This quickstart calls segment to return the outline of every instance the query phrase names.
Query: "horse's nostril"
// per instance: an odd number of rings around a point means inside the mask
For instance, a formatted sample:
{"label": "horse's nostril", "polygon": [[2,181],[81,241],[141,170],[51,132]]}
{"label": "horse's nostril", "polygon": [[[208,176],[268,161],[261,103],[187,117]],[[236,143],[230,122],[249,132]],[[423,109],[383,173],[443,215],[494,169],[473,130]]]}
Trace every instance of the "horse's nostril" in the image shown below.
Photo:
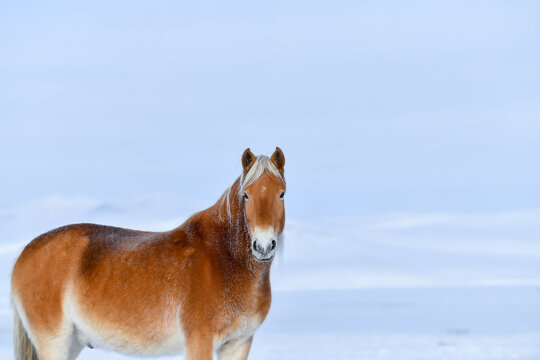
{"label": "horse's nostril", "polygon": [[257,251],[257,247],[256,240],[255,242],[254,240],[252,245],[254,250]]}
{"label": "horse's nostril", "polygon": [[271,250],[274,250],[276,246],[276,241],[274,240],[272,240],[271,245]]}

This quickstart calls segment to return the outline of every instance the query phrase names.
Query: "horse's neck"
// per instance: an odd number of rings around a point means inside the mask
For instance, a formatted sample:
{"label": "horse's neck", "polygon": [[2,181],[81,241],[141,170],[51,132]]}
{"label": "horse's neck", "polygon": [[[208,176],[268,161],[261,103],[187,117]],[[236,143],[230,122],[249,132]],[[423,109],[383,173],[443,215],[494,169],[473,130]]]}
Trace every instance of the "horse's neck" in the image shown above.
{"label": "horse's neck", "polygon": [[234,278],[243,278],[256,283],[268,281],[270,263],[260,263],[255,260],[252,253],[250,236],[240,200],[236,192],[239,185],[239,179],[231,187],[213,206],[194,215],[178,228],[174,238],[190,237],[192,241],[209,245],[213,258],[213,263],[220,267],[223,272]]}

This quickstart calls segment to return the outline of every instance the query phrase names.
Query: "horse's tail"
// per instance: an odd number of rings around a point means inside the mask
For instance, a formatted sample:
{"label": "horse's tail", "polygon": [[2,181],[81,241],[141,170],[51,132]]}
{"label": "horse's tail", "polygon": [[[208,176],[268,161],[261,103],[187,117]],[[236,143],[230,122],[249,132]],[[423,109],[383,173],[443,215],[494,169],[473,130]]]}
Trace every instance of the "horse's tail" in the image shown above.
{"label": "horse's tail", "polygon": [[15,360],[39,360],[37,353],[31,341],[27,332],[22,323],[19,315],[16,309],[14,309],[14,330],[13,328],[14,344]]}

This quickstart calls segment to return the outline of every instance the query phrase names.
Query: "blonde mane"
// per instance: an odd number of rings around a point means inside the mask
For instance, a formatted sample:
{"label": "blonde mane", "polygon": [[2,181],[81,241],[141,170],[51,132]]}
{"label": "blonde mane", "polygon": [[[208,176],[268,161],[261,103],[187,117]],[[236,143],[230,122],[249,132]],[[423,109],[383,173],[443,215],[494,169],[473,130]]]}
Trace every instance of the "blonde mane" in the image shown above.
{"label": "blonde mane", "polygon": [[[254,183],[263,175],[265,171],[273,175],[284,185],[286,185],[284,177],[268,157],[264,155],[259,155],[256,159],[254,163],[246,174],[242,173],[239,180],[239,185],[236,190],[236,195],[240,200],[246,188]],[[221,216],[221,209],[225,202],[228,221],[232,220],[230,205],[230,195],[232,191],[232,186],[230,186],[221,197],[219,214],[220,220],[224,220]]]}

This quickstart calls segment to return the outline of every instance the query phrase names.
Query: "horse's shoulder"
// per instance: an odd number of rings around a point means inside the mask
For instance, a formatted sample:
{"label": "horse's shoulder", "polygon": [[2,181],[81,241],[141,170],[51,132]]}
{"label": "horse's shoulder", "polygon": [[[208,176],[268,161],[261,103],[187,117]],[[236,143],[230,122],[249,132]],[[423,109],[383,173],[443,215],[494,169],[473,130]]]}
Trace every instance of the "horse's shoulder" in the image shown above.
{"label": "horse's shoulder", "polygon": [[207,210],[196,213],[189,218],[180,226],[171,232],[171,240],[174,242],[192,244],[190,245],[204,244],[208,242],[210,238],[214,237],[217,230],[216,224],[210,216],[208,209]]}

